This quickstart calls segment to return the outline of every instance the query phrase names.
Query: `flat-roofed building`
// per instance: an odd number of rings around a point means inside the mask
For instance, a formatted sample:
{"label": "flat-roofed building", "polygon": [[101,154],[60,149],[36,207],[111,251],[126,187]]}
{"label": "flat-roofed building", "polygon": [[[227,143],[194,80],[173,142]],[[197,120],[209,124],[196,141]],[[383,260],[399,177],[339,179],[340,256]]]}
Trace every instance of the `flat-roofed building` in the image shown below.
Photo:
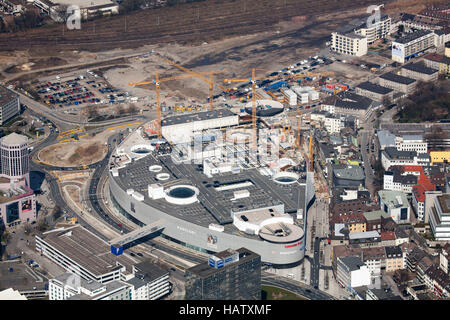
{"label": "flat-roofed building", "polygon": [[133,300],[156,300],[170,293],[169,273],[168,271],[157,265],[148,261],[144,261],[133,266],[133,273],[134,277],[126,282],[133,286]]}
{"label": "flat-roofed building", "polygon": [[336,279],[339,284],[343,287],[349,290],[362,286],[367,286],[371,284],[371,275],[368,267],[363,263],[362,259],[358,256],[346,256],[342,257],[337,257],[337,270]]}
{"label": "flat-roofed building", "polygon": [[393,93],[394,93],[393,89],[381,86],[377,84],[366,81],[358,85],[355,89],[356,93],[362,96],[364,96],[376,101],[381,102],[386,98],[390,99],[392,102],[393,98]]}
{"label": "flat-roofed building", "polygon": [[0,86],[0,125],[2,125],[20,112],[20,102],[19,95],[1,85]]}
{"label": "flat-roofed building", "polygon": [[64,273],[64,274],[49,280],[49,300],[133,300],[133,287],[127,283],[119,280],[115,280],[106,284],[91,280],[85,280],[72,273]]}
{"label": "flat-roofed building", "polygon": [[52,230],[44,233],[40,233],[35,236],[36,242],[36,250],[69,272],[75,273],[85,280],[92,280],[101,283],[108,283],[112,281],[119,280],[125,281],[132,278],[132,267],[135,262],[123,255],[117,256],[113,255],[109,244],[80,225],[76,225],[72,227]]}
{"label": "flat-roofed building", "polygon": [[404,63],[413,57],[426,50],[435,46],[435,35],[433,31],[429,30],[418,30],[408,34],[392,42],[392,60],[397,62]]}
{"label": "flat-roofed building", "polygon": [[450,73],[450,57],[447,57],[447,56],[434,53],[430,53],[424,57],[424,62],[427,67],[439,70],[439,73],[443,74],[447,74]]}
{"label": "flat-roofed building", "polygon": [[429,220],[432,233],[437,241],[450,241],[450,194],[442,194],[435,197],[434,207],[431,208]]}
{"label": "flat-roofed building", "polygon": [[331,49],[336,52],[343,54],[355,56],[363,56],[367,54],[368,45],[367,41],[367,37],[351,32],[347,32],[345,33],[341,31],[337,31],[332,33],[331,44]]}
{"label": "flat-roofed building", "polygon": [[378,192],[378,196],[381,209],[390,215],[393,220],[397,223],[408,223],[410,220],[410,209],[408,200],[405,193],[397,191],[380,190]]}
{"label": "flat-roofed building", "polygon": [[403,76],[412,78],[417,80],[426,81],[437,81],[438,77],[439,70],[437,69],[430,68],[426,66],[422,63],[409,63],[401,67],[401,73]]}
{"label": "flat-roofed building", "polygon": [[185,276],[186,280],[186,300],[261,300],[261,257],[257,254],[245,248],[241,248],[236,250],[229,249],[215,254],[209,258],[208,262],[201,263],[186,270]]}
{"label": "flat-roofed building", "polygon": [[388,72],[378,77],[378,83],[382,86],[401,92],[408,95],[414,92],[416,84],[417,83],[415,79],[410,78],[399,75],[392,72]]}

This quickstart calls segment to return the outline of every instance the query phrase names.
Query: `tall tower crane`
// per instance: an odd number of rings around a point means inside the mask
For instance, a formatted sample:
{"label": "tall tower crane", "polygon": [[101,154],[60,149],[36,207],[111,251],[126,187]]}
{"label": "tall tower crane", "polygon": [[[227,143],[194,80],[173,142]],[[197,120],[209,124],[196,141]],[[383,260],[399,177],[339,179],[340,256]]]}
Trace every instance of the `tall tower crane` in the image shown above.
{"label": "tall tower crane", "polygon": [[256,99],[256,81],[263,80],[289,79],[304,78],[302,77],[325,75],[330,75],[335,73],[312,73],[308,72],[307,74],[281,75],[272,76],[266,77],[256,77],[255,74],[256,68],[252,68],[252,74],[251,78],[245,79],[224,79],[224,82],[230,83],[233,82],[241,82],[250,81],[252,85],[252,115],[253,137],[253,147],[256,151],[257,143],[257,129],[256,122],[257,124]]}
{"label": "tall tower crane", "polygon": [[[165,61],[181,70],[194,77],[197,77],[206,82],[209,84],[209,97],[210,109],[212,112],[213,108],[213,96],[214,80],[213,76],[214,74],[223,73],[227,71],[225,70],[219,70],[207,72],[206,73],[209,74],[209,79],[203,75],[204,73],[200,72],[196,72],[182,66],[168,59],[165,60]],[[217,86],[224,91],[228,91],[229,90],[219,85]]]}
{"label": "tall tower crane", "polygon": [[313,172],[313,130],[311,130],[310,133],[309,149],[308,158],[308,170],[309,172]]}

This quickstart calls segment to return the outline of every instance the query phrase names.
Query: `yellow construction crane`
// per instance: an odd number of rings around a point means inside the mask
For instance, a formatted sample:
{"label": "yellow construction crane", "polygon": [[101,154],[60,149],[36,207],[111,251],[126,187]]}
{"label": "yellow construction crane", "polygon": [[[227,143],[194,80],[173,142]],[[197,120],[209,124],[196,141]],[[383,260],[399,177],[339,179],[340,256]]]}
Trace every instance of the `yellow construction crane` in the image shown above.
{"label": "yellow construction crane", "polygon": [[[182,66],[168,59],[165,60],[165,61],[192,76],[197,77],[206,82],[209,84],[209,97],[210,109],[212,112],[213,108],[213,96],[214,80],[213,76],[214,74],[223,73],[227,71],[225,70],[219,70],[207,72],[196,72]],[[224,91],[225,91],[229,90],[219,85],[217,86]],[[209,79],[202,74],[209,74]]]}
{"label": "yellow construction crane", "polygon": [[241,82],[250,81],[252,85],[252,114],[253,136],[253,148],[257,149],[256,148],[257,144],[257,129],[256,124],[257,120],[256,103],[256,81],[265,80],[288,79],[293,79],[311,76],[326,74],[332,74],[330,73],[312,73],[308,72],[307,74],[281,75],[272,76],[266,77],[256,77],[255,74],[256,68],[252,68],[252,74],[251,78],[247,79],[224,79],[224,82],[230,83],[233,82]]}
{"label": "yellow construction crane", "polygon": [[160,83],[175,80],[190,78],[193,76],[191,75],[182,75],[174,77],[159,79],[159,75],[157,71],[155,71],[155,79],[153,80],[142,82],[133,83],[129,83],[130,86],[137,86],[151,84],[155,84],[156,94],[156,129],[158,137],[159,138],[161,138],[162,134],[161,129],[161,120],[162,114],[161,116],[160,94]]}

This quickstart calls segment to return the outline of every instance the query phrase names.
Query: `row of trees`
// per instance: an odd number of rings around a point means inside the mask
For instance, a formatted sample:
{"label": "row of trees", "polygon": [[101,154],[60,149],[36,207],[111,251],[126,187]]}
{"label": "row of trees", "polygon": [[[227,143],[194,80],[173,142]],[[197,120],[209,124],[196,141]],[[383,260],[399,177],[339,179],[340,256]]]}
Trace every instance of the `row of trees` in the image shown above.
{"label": "row of trees", "polygon": [[399,122],[413,122],[434,121],[446,119],[450,119],[450,94],[444,81],[440,81],[436,83],[418,81],[415,93],[410,96],[399,101],[398,105],[399,111],[397,115],[399,118]]}

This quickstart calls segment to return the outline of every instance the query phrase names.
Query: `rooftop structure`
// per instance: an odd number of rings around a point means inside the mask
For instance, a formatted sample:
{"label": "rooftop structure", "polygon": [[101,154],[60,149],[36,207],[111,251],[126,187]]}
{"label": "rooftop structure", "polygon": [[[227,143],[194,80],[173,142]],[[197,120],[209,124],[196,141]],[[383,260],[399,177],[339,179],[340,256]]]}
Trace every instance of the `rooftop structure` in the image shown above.
{"label": "rooftop structure", "polygon": [[402,44],[406,44],[424,36],[432,33],[434,31],[428,30],[417,30],[417,31],[407,34],[400,38],[396,39],[395,43],[396,42]]}
{"label": "rooftop structure", "polygon": [[395,82],[402,84],[411,84],[415,82],[417,80],[406,77],[390,72],[389,72],[380,76],[380,78],[385,79],[390,81]]}

